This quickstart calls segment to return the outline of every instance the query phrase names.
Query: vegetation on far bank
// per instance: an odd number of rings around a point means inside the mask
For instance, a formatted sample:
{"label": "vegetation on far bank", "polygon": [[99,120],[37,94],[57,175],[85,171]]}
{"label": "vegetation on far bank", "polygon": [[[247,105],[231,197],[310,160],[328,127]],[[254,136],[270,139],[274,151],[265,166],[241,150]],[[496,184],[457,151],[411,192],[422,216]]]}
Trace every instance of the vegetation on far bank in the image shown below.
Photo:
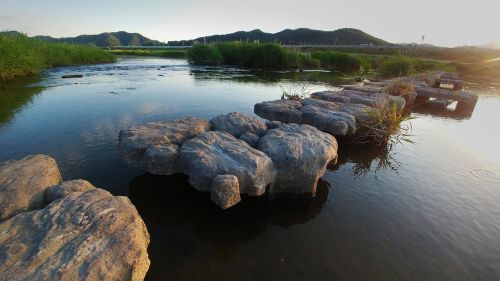
{"label": "vegetation on far bank", "polygon": [[110,53],[116,55],[139,56],[151,56],[169,58],[186,59],[188,51],[185,49],[113,49],[107,51]]}
{"label": "vegetation on far bank", "polygon": [[205,45],[195,45],[187,53],[188,59],[192,64],[218,65],[222,64],[243,67],[276,70],[291,69],[295,68],[306,69],[321,69],[348,72],[354,72],[363,71],[366,73],[371,70],[375,71],[383,76],[404,76],[419,72],[440,70],[449,71],[454,71],[454,67],[450,64],[437,61],[422,60],[408,56],[371,55],[367,54],[359,54],[330,51],[321,51],[303,52],[298,50],[285,48],[276,44],[266,44],[244,43],[235,42],[233,43],[217,43]]}
{"label": "vegetation on far bank", "polygon": [[116,60],[113,55],[98,48],[89,46],[57,43],[51,43],[21,35],[0,35],[0,80],[9,80],[40,72],[43,68],[58,66],[65,66],[83,64],[89,64],[109,62],[113,62]]}

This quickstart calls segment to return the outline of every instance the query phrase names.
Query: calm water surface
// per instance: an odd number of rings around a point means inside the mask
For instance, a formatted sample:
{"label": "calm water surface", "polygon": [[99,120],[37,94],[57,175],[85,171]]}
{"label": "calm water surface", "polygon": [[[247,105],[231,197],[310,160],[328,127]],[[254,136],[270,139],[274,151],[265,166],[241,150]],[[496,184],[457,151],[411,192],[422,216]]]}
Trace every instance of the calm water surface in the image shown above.
{"label": "calm water surface", "polygon": [[[137,207],[151,234],[149,280],[500,280],[500,85],[490,82],[482,85],[468,84],[468,88],[481,95],[473,116],[465,119],[422,111],[413,114],[411,143],[396,144],[391,149],[341,148],[338,164],[326,173],[320,182],[317,196],[313,200],[285,199],[269,201],[262,198],[249,198],[228,211],[222,211],[209,201],[209,195],[194,191],[182,175],[163,177],[146,174],[129,167],[117,155],[117,138],[119,130],[140,123],[186,116],[209,118],[236,110],[252,114],[255,102],[280,98],[282,88],[297,88],[297,79],[307,81],[309,91],[331,89],[350,81],[329,73],[257,73],[228,68],[216,69],[191,67],[183,60],[128,58],[114,64],[49,70],[39,78],[0,85],[0,162],[36,153],[48,154],[56,159],[65,180],[84,178],[116,195],[127,195]],[[61,74],[83,73],[82,79],[60,79]]]}

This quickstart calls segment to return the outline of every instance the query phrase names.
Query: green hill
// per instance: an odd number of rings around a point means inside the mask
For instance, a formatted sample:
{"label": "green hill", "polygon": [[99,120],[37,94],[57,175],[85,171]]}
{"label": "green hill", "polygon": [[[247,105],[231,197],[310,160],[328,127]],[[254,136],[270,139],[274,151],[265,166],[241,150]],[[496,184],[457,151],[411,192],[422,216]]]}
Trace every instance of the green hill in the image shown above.
{"label": "green hill", "polygon": [[359,45],[363,44],[382,45],[386,45],[390,43],[370,35],[358,29],[346,28],[330,31],[324,31],[305,28],[300,28],[295,30],[287,29],[277,33],[267,33],[258,29],[250,31],[240,31],[233,33],[222,35],[215,35],[197,38],[191,40],[169,41],[167,45],[176,46],[180,46],[191,45],[195,42],[205,43],[236,41],[247,41],[251,42],[258,41],[262,43],[267,42],[273,42],[282,44],[297,45],[307,44],[314,45]]}
{"label": "green hill", "polygon": [[82,35],[75,37],[58,38],[54,38],[49,36],[36,36],[34,37],[49,42],[68,43],[88,45],[93,45],[99,47],[124,46],[156,46],[165,45],[164,43],[154,40],[148,38],[138,33],[130,33],[122,31],[118,32],[108,32],[95,35]]}

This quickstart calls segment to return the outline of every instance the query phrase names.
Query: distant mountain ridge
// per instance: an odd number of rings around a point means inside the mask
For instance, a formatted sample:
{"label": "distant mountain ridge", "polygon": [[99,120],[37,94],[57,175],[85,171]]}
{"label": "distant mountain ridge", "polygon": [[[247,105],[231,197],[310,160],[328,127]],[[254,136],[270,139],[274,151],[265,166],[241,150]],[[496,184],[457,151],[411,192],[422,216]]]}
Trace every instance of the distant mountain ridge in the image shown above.
{"label": "distant mountain ridge", "polygon": [[257,29],[250,31],[240,31],[228,34],[207,36],[189,40],[173,41],[169,41],[167,45],[176,46],[181,46],[192,45],[194,42],[205,43],[235,41],[253,42],[258,41],[262,43],[267,42],[273,42],[288,45],[359,45],[363,44],[380,45],[388,45],[389,43],[366,33],[360,30],[351,28],[344,28],[332,31],[326,31],[303,28],[297,29],[288,29],[275,33],[267,33]]}
{"label": "distant mountain ridge", "polygon": [[[87,45],[93,45],[99,47],[126,46],[157,46],[166,45],[165,43],[150,39],[138,33],[130,33],[123,31],[117,32],[107,32],[99,34],[93,35],[82,35],[74,37],[56,38],[49,36],[36,36],[32,37],[49,42],[66,43],[80,44]],[[13,35],[22,35],[22,33],[15,31],[6,31],[4,32],[0,32],[0,34]]]}

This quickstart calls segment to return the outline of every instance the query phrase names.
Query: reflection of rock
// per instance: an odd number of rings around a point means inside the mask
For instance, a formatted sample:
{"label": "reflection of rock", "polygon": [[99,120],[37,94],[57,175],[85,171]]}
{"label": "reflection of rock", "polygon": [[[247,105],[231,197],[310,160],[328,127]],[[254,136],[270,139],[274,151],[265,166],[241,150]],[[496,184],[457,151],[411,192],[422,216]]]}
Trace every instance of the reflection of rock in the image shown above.
{"label": "reflection of rock", "polygon": [[218,175],[222,175],[227,174],[236,176],[238,179],[241,193],[257,196],[262,195],[265,191],[266,186],[270,184],[274,181],[274,168],[272,160],[262,152],[252,148],[245,142],[237,139],[228,133],[217,131],[203,133],[192,139],[185,142],[182,146],[180,152],[181,159],[187,173],[190,177],[190,183],[196,188],[201,191],[210,191],[212,180]]}
{"label": "reflection of rock", "polygon": [[[53,158],[37,154],[18,161],[3,164],[1,176],[4,183],[19,183],[23,180],[30,184],[45,186],[36,193],[30,193],[27,189],[23,197],[38,204],[29,206],[32,211],[23,211],[0,223],[0,280],[143,280],[149,267],[147,249],[149,242],[149,236],[144,223],[128,198],[112,196],[109,192],[96,188],[86,181],[78,180],[67,182],[52,187],[46,186],[60,183],[61,179]],[[7,198],[15,197],[19,190],[9,189],[2,195]],[[39,165],[35,160],[40,161]]]}
{"label": "reflection of rock", "polygon": [[18,161],[11,161],[4,163],[0,166],[0,221],[4,220],[17,214],[23,212],[41,208],[45,205],[45,191],[50,187],[61,183],[61,176],[56,163],[53,158],[43,155],[32,155],[24,158]]}
{"label": "reflection of rock", "polygon": [[218,260],[227,260],[237,255],[244,254],[243,249],[253,240],[259,238],[267,227],[278,228],[287,228],[295,225],[308,223],[320,213],[329,196],[329,188],[326,182],[319,180],[315,198],[300,197],[267,199],[262,197],[244,197],[238,205],[223,211],[209,200],[210,194],[199,192],[188,184],[188,176],[180,174],[169,176],[157,176],[149,174],[144,174],[131,181],[129,189],[131,200],[144,218],[151,236],[151,242],[149,254],[151,260],[176,262],[153,262],[148,273],[148,278],[152,280],[164,280],[166,272],[178,272],[179,264],[190,264],[199,258],[213,257]]}
{"label": "reflection of rock", "polygon": [[[201,191],[211,191],[214,180],[217,176],[223,175],[236,176],[239,192],[231,191],[232,195],[243,194],[254,196],[263,195],[268,188],[274,195],[278,193],[315,193],[317,179],[323,175],[327,163],[336,157],[337,144],[334,137],[326,134],[311,126],[294,126],[277,122],[262,123],[261,119],[234,112],[227,115],[218,116],[210,121],[212,130],[201,119],[187,118],[164,122],[150,123],[120,132],[120,145],[123,157],[130,163],[138,163],[148,172],[159,175],[171,175],[177,173],[186,173],[192,186]],[[326,113],[324,124],[333,119],[340,121],[343,130],[355,130],[355,117],[342,112]],[[213,200],[223,208],[230,207],[240,200],[223,198]],[[279,107],[295,106],[302,107],[299,102],[279,101]],[[279,179],[277,181],[274,159],[281,168]],[[287,165],[293,165],[290,173],[285,172]],[[182,124],[190,123],[179,130],[177,122]],[[193,127],[200,130],[189,131]],[[176,130],[180,134],[171,134]],[[275,128],[268,131],[268,127]]]}
{"label": "reflection of rock", "polygon": [[299,194],[303,193],[315,194],[317,181],[324,173],[329,162],[337,158],[337,143],[334,137],[328,134],[321,132],[313,127],[308,125],[286,124],[275,129],[270,130],[259,140],[259,149],[271,157],[277,169],[276,181],[271,187],[271,194],[280,193],[292,193]]}

